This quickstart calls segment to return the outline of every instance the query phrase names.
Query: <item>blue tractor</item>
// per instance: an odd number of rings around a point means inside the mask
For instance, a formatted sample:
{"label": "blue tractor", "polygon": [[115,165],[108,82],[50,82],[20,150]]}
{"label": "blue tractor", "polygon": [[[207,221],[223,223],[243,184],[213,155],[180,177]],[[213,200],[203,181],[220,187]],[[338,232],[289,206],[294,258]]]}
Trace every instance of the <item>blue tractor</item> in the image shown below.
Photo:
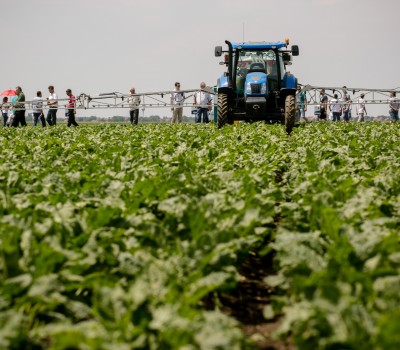
{"label": "blue tractor", "polygon": [[299,56],[299,49],[297,45],[293,45],[289,51],[288,47],[289,41],[283,42],[247,42],[233,43],[225,41],[228,47],[228,51],[223,51],[222,46],[215,47],[215,56],[220,57],[224,52],[224,61],[219,64],[226,65],[227,70],[218,80],[218,102],[217,115],[218,129],[227,124],[231,124],[235,121],[264,121],[272,123],[281,123],[285,125],[287,133],[291,133],[295,120],[295,97],[297,85],[297,79],[286,70],[286,66],[291,64],[292,56]]}

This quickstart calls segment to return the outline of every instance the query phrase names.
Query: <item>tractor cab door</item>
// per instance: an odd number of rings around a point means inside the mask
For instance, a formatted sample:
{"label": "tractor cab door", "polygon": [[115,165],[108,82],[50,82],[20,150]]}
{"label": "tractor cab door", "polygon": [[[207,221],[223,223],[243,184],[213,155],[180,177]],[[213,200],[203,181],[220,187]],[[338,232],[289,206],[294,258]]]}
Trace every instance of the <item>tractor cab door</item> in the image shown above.
{"label": "tractor cab door", "polygon": [[238,60],[236,68],[236,89],[237,93],[241,94],[244,93],[244,86],[247,74],[248,73],[251,62],[247,57],[246,59],[246,53],[243,51],[239,53]]}
{"label": "tractor cab door", "polygon": [[266,60],[268,79],[268,83],[269,91],[278,91],[280,88],[284,70],[282,62],[279,58],[279,55],[277,58],[277,54],[274,50],[269,50],[267,56],[266,55]]}

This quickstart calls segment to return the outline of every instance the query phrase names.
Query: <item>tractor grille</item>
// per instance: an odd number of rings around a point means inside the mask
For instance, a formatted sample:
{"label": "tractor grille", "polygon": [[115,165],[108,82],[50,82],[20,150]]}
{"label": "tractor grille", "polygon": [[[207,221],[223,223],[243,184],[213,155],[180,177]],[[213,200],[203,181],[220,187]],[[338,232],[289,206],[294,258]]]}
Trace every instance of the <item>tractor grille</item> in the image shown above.
{"label": "tractor grille", "polygon": [[251,84],[251,92],[254,93],[260,93],[261,91],[261,84]]}

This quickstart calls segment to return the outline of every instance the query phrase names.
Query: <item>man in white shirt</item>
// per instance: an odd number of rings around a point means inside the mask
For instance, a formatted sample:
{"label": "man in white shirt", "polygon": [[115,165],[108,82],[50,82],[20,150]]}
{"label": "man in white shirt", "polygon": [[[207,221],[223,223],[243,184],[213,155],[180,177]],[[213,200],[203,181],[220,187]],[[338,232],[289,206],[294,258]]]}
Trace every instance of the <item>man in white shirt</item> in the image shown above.
{"label": "man in white shirt", "polygon": [[138,124],[139,114],[139,108],[141,101],[140,96],[134,96],[135,94],[135,88],[132,87],[130,90],[130,95],[127,100],[129,105],[130,111],[130,120],[131,124]]}
{"label": "man in white shirt", "polygon": [[358,122],[362,122],[364,121],[364,117],[367,113],[365,105],[366,104],[364,98],[365,95],[363,93],[360,95],[360,99],[358,101],[357,108]]}
{"label": "man in white shirt", "polygon": [[34,126],[36,126],[38,122],[39,118],[41,122],[43,127],[47,126],[46,125],[46,123],[43,112],[43,100],[41,91],[37,91],[37,96],[33,98],[32,104],[33,110]]}
{"label": "man in white shirt", "polygon": [[330,101],[330,103],[329,107],[332,112],[333,119],[331,120],[336,121],[340,121],[340,117],[342,109],[341,106],[340,102],[338,100],[338,95],[336,94],[334,94],[334,98]]}
{"label": "man in white shirt", "polygon": [[389,114],[393,122],[394,121],[398,121],[399,119],[399,112],[400,102],[396,97],[396,93],[394,92],[390,92],[389,107]]}
{"label": "man in white shirt", "polygon": [[[208,114],[212,107],[211,106],[212,100],[211,95],[207,92],[205,91],[199,91],[194,94],[194,104],[197,108],[197,112],[195,120],[196,123],[201,123],[202,115],[203,117],[203,123],[209,123],[209,121]],[[203,81],[200,85],[200,88],[203,90],[206,88],[206,84]]]}
{"label": "man in white shirt", "polygon": [[175,86],[175,90],[171,95],[171,101],[170,99],[171,107],[171,111],[173,112],[172,119],[172,123],[182,123],[183,103],[185,99],[184,93],[180,91],[180,83],[176,81]]}
{"label": "man in white shirt", "polygon": [[47,103],[49,107],[49,108],[46,120],[50,126],[56,125],[57,119],[58,99],[58,97],[54,90],[54,86],[50,85],[48,88],[49,92],[49,96],[47,99]]}

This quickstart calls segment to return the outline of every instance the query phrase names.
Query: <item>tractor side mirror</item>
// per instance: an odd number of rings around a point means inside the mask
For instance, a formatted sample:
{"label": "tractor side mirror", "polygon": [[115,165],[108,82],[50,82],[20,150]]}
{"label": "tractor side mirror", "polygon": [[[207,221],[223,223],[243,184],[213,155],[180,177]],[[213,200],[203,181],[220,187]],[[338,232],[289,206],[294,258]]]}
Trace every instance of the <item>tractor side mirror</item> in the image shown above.
{"label": "tractor side mirror", "polygon": [[294,56],[299,56],[299,47],[296,45],[292,45],[291,49],[293,57]]}
{"label": "tractor side mirror", "polygon": [[215,57],[220,57],[222,54],[222,46],[216,46],[215,49]]}

